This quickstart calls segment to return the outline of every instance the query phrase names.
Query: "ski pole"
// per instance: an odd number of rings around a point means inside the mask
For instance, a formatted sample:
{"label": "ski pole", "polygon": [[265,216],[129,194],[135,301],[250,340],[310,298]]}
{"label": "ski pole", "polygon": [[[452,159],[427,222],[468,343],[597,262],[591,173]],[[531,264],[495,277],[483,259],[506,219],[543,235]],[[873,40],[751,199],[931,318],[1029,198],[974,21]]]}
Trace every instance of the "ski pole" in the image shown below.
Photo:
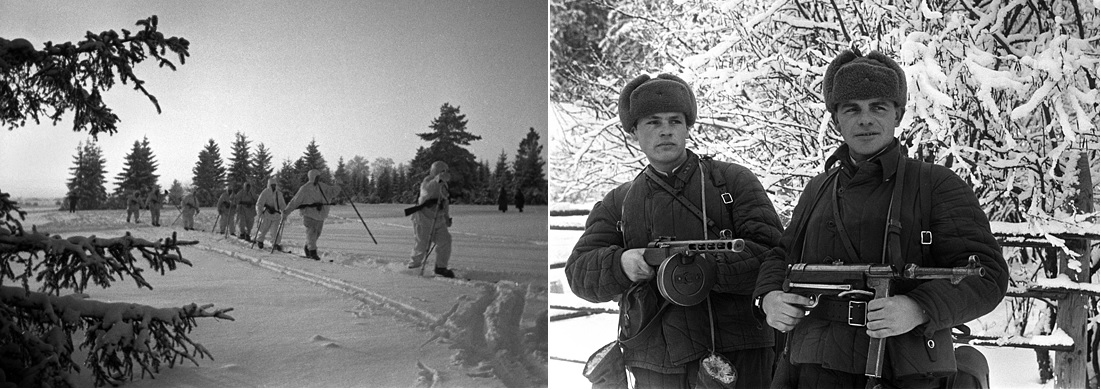
{"label": "ski pole", "polygon": [[179,213],[176,218],[170,225],[170,226],[174,226],[175,223],[178,222],[182,215],[182,209],[178,206],[176,206]]}
{"label": "ski pole", "polygon": [[350,199],[348,199],[360,220],[363,225],[369,234],[373,242],[377,245],[379,243],[375,239],[369,228],[366,224],[364,220],[356,207],[354,203],[355,202]]}
{"label": "ski pole", "polygon": [[214,233],[215,229],[216,231],[217,226],[220,221],[222,217],[222,215],[223,214],[219,213],[215,220],[211,230],[211,233]]}
{"label": "ski pole", "polygon": [[261,223],[262,214],[258,214],[256,218],[256,223],[253,230],[252,234],[250,237],[251,244],[250,245],[250,249],[254,247],[256,243],[257,239],[259,235],[259,227]]}
{"label": "ski pole", "polygon": [[274,239],[272,245],[271,252],[269,253],[273,254],[275,250],[279,243],[286,219],[286,218],[281,211],[280,216],[281,216],[279,225]]}
{"label": "ski pole", "polygon": [[437,202],[430,233],[429,246],[422,261],[419,276],[423,276],[425,266],[433,249],[436,246],[434,241],[435,239],[436,227],[435,225],[443,205],[444,200],[442,181],[439,190],[439,201]]}

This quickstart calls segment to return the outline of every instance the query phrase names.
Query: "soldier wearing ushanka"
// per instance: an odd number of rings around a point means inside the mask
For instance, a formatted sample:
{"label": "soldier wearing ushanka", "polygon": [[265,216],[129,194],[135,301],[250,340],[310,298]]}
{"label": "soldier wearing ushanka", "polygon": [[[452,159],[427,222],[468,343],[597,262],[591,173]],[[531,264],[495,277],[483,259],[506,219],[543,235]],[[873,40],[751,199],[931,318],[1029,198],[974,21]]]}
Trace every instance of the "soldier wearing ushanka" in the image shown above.
{"label": "soldier wearing ushanka", "polygon": [[[769,325],[788,334],[787,354],[779,358],[773,387],[798,388],[863,388],[870,384],[902,388],[938,387],[956,368],[948,329],[988,313],[1004,298],[1009,274],[1001,250],[970,186],[949,169],[909,158],[894,133],[905,112],[907,97],[905,72],[888,56],[874,51],[865,56],[847,50],[839,54],[827,68],[822,87],[827,110],[845,142],[826,160],[826,171],[812,178],[801,196],[781,242],[783,250],[763,262],[754,296]],[[836,298],[824,295],[808,313],[810,298],[781,290],[789,265],[843,264],[847,265],[909,263],[924,267],[949,268],[968,267],[970,257],[976,258],[985,275],[969,276],[954,284],[945,280],[899,281],[889,296],[872,299],[860,293]],[[868,345],[872,338],[885,339],[885,356],[880,379],[868,373]],[[898,210],[890,220],[902,221],[893,246],[888,243],[887,213]],[[845,314],[854,307],[867,309],[861,320]],[[932,201],[918,202],[919,186],[925,186]],[[917,225],[921,221],[927,224],[926,230]]]}
{"label": "soldier wearing ushanka", "polygon": [[[754,317],[751,296],[760,262],[778,246],[782,225],[768,197],[756,176],[745,167],[701,157],[686,148],[686,140],[698,114],[693,90],[681,78],[663,73],[654,78],[644,75],[629,82],[620,94],[619,117],[628,138],[646,155],[649,165],[632,181],[618,186],[593,207],[582,235],[568,259],[565,271],[571,290],[578,296],[591,302],[619,301],[623,359],[638,388],[688,388],[706,385],[700,361],[713,352],[729,361],[737,374],[736,381],[727,385],[739,388],[763,388],[770,383],[774,357],[774,332]],[[706,254],[716,265],[715,283],[702,302],[688,306],[669,304],[660,293],[654,268],[642,257],[648,243],[667,236],[680,240],[718,239],[724,234],[743,239],[747,248],[739,253]]]}

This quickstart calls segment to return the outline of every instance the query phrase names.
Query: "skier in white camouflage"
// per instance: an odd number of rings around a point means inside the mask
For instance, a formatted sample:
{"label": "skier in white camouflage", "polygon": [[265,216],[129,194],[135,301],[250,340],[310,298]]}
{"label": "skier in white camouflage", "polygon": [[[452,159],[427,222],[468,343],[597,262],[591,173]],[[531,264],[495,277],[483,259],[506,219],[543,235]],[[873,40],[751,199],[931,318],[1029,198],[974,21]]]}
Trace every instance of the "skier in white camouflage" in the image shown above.
{"label": "skier in white camouflage", "polygon": [[235,217],[235,205],[233,201],[234,197],[234,192],[232,186],[227,184],[226,189],[222,192],[217,201],[217,208],[219,215],[219,234],[227,234],[227,229],[230,235],[233,229]]}
{"label": "skier in white camouflage", "polygon": [[[281,211],[287,204],[282,193],[278,187],[278,182],[275,177],[268,179],[268,184],[260,194],[256,202],[255,207],[256,212],[260,219],[260,223],[258,228],[256,242],[260,249],[264,249],[264,240],[269,231],[276,229],[281,219]],[[275,234],[273,231],[273,244],[276,250],[281,250],[280,246],[275,243]]]}
{"label": "skier in white camouflage", "polygon": [[180,205],[185,231],[195,230],[194,227],[194,217],[199,211],[199,204],[196,198],[196,193],[199,189],[195,189],[185,196],[183,198]]}
{"label": "skier in white camouflage", "polygon": [[424,178],[420,184],[420,191],[418,201],[418,205],[408,209],[413,211],[411,218],[414,226],[414,247],[408,268],[420,268],[427,259],[429,246],[434,243],[436,248],[436,261],[434,270],[435,274],[446,277],[453,278],[455,274],[447,267],[451,252],[451,236],[447,228],[451,226],[451,218],[449,214],[449,207],[447,183],[450,178],[447,164],[441,161],[436,161],[431,166],[428,176]]}
{"label": "skier in white camouflage", "polygon": [[340,193],[341,187],[324,183],[320,179],[320,171],[312,168],[308,173],[308,182],[300,187],[295,195],[283,210],[283,219],[287,218],[291,211],[298,209],[303,217],[303,222],[306,228],[306,234],[307,242],[304,248],[305,256],[315,260],[320,260],[316,243],[322,231],[324,221],[327,217],[332,203]]}
{"label": "skier in white camouflage", "polygon": [[257,201],[257,195],[253,193],[251,183],[245,182],[242,188],[235,196],[236,210],[236,215],[238,226],[239,238],[247,241],[251,240],[251,231],[257,214],[254,208]]}

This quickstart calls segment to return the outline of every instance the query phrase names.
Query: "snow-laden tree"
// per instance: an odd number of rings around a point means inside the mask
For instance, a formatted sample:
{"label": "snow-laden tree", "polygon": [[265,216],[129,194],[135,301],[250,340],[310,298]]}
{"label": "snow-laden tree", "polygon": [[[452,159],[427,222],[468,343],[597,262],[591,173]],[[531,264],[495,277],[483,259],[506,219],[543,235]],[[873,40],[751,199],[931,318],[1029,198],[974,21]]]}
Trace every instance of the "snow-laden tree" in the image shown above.
{"label": "snow-laden tree", "polygon": [[102,155],[102,150],[93,142],[78,144],[77,153],[73,162],[74,166],[70,169],[72,175],[67,185],[68,190],[67,195],[70,202],[76,202],[78,209],[94,209],[99,207],[106,201],[107,195],[105,187],[106,179],[106,160]]}
{"label": "snow-laden tree", "polygon": [[553,2],[551,12],[569,15],[578,8],[597,7],[609,17],[585,28],[560,24],[577,18],[552,16],[552,50],[583,29],[606,32],[598,39],[599,54],[584,66],[552,68],[552,113],[564,129],[552,156],[553,198],[560,201],[593,201],[613,186],[630,179],[645,158],[624,139],[615,113],[619,89],[636,75],[668,72],[682,76],[693,86],[699,103],[699,118],[689,147],[749,167],[757,173],[786,221],[805,182],[822,169],[826,155],[841,142],[820,99],[820,86],[824,70],[837,52],[854,46],[863,51],[879,50],[897,58],[908,74],[910,97],[899,135],[912,152],[949,167],[973,184],[984,206],[995,220],[1052,219],[1070,214],[1079,157],[1085,155],[1093,172],[1097,170],[1097,10],[1093,2],[1063,1],[1037,8],[1032,2],[1002,0],[979,3],[948,1],[908,1],[887,5],[872,1],[682,1],[644,2]]}
{"label": "snow-laden tree", "polygon": [[175,70],[176,65],[165,55],[170,53],[176,56],[181,66],[189,54],[189,41],[181,37],[167,37],[158,30],[158,19],[155,15],[135,23],[142,29],[134,33],[122,28],[122,36],[112,29],[96,34],[89,31],[82,41],[57,44],[46,42],[39,51],[34,44],[22,38],[6,39],[0,36],[0,122],[10,129],[25,126],[29,118],[38,124],[44,116],[56,125],[68,111],[73,111],[73,131],[87,131],[95,139],[100,133],[115,134],[119,119],[103,101],[101,93],[112,88],[117,80],[125,84],[132,83],[134,88],[149,98],[159,113],[161,109],[157,99],[145,89],[144,81],[134,73],[134,66],[152,57],[160,66]]}
{"label": "snow-laden tree", "polygon": [[[158,308],[123,302],[99,302],[82,293],[90,284],[105,288],[121,279],[130,279],[141,288],[152,288],[142,275],[144,269],[136,254],[146,261],[149,270],[162,273],[190,263],[182,257],[178,247],[196,243],[177,241],[174,235],[153,242],[126,234],[115,238],[50,235],[22,225],[26,215],[7,193],[0,192],[0,387],[50,387],[71,385],[70,375],[82,367],[91,370],[96,386],[119,385],[137,375],[153,375],[163,368],[209,356],[208,351],[189,337],[197,318],[212,317],[233,320],[225,313],[232,309],[210,310],[211,306],[191,304],[175,308]],[[45,115],[56,124],[67,111],[74,111],[74,131],[88,131],[93,137],[102,132],[114,134],[119,118],[102,102],[101,92],[110,88],[117,78],[124,83],[130,81],[160,109],[155,98],[145,90],[144,82],[133,73],[135,65],[152,56],[163,66],[174,67],[163,55],[170,51],[179,55],[180,62],[187,56],[188,40],[158,33],[156,16],[136,22],[143,29],[134,35],[124,29],[121,38],[114,30],[96,34],[89,32],[82,42],[55,44],[46,41],[41,51],[25,39],[0,39],[0,124],[13,130]],[[78,347],[88,352],[84,362],[76,362],[73,355]],[[79,345],[72,341],[76,332],[84,333]]]}
{"label": "snow-laden tree", "polygon": [[[551,1],[551,114],[560,131],[552,131],[551,198],[559,202],[592,203],[618,184],[629,181],[645,163],[645,157],[623,136],[617,116],[617,96],[624,83],[641,74],[673,73],[682,77],[693,87],[699,106],[699,120],[690,135],[689,148],[746,166],[758,175],[785,223],[808,179],[823,171],[826,156],[842,142],[822,102],[821,85],[826,66],[843,49],[878,50],[896,58],[907,74],[909,101],[897,134],[912,155],[949,167],[970,184],[996,228],[1042,236],[1061,253],[1065,267],[1082,275],[1070,281],[1089,283],[1091,265],[1083,258],[1091,249],[1053,236],[1059,232],[1097,235],[1099,14],[1097,1],[955,0],[872,1],[868,0],[736,0],[717,2],[702,0],[598,1]],[[1040,249],[1006,250],[1015,289],[1067,271],[1053,264],[1057,253]],[[1053,311],[1017,309],[1007,334],[1044,333],[1054,328]],[[1096,309],[1096,300],[1072,305]],[[1019,305],[1048,305],[1042,302],[1013,301]]]}

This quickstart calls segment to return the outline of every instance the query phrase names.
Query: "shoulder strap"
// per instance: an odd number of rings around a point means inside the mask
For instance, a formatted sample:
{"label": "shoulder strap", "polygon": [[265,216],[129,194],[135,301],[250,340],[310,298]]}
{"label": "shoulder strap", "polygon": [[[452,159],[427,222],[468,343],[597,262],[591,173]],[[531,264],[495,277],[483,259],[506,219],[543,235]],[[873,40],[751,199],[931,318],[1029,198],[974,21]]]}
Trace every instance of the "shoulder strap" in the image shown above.
{"label": "shoulder strap", "polygon": [[[796,227],[796,237],[792,244],[793,245],[801,245],[805,246],[806,227],[809,222],[809,217],[820,200],[823,196],[829,182],[837,175],[840,169],[839,167],[834,167],[827,171],[826,179],[818,189],[814,199],[809,208],[805,210],[806,216],[805,214]],[[804,250],[800,250],[800,256],[802,257],[805,252]],[[801,258],[799,262],[803,262]]]}
{"label": "shoulder strap", "polygon": [[901,222],[900,212],[902,204],[902,196],[905,185],[905,174],[907,170],[908,160],[900,150],[894,181],[889,209],[887,218],[884,241],[884,246],[885,256],[882,261],[883,264],[891,264],[895,266],[897,270],[902,270],[905,265],[905,261],[902,255],[901,244]]}
{"label": "shoulder strap", "polygon": [[931,222],[932,198],[931,194],[933,185],[931,175],[931,164],[918,161],[919,171],[918,182],[919,192],[918,205],[920,209],[918,225],[920,229],[920,245],[922,257],[924,264],[931,264],[931,248],[933,240],[931,229]]}
{"label": "shoulder strap", "polygon": [[[720,198],[724,204],[731,224],[731,228],[734,229],[735,218],[733,196],[732,197],[733,191],[727,187],[724,173],[713,169],[712,160],[709,156],[701,156],[701,161],[709,172],[713,185],[723,191],[720,195]],[[720,231],[720,237],[722,232]]]}
{"label": "shoulder strap", "polygon": [[828,185],[832,188],[830,195],[833,202],[832,213],[835,225],[837,229],[850,263],[856,263],[860,262],[860,258],[844,226],[844,222],[839,213],[841,205],[838,196],[839,177],[834,176],[831,183],[824,183],[824,185]]}
{"label": "shoulder strap", "polygon": [[715,229],[715,222],[707,218],[700,209],[689,200],[679,193],[661,178],[650,169],[645,169],[644,174],[670,194],[687,208],[702,221],[706,224],[708,228]]}

